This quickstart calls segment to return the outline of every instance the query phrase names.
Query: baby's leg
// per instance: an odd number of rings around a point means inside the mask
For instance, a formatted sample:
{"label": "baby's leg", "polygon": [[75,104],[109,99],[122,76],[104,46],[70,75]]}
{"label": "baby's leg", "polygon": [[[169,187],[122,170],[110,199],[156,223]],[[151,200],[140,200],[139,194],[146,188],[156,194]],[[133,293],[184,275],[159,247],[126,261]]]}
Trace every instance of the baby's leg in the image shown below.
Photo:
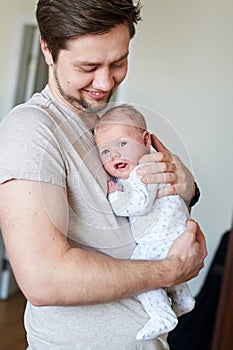
{"label": "baby's leg", "polygon": [[178,285],[177,285],[170,288],[167,288],[167,292],[172,301],[172,308],[177,316],[178,317],[184,314],[189,312],[194,308],[195,304],[195,300],[192,296],[189,287],[187,283],[183,283]]}
{"label": "baby's leg", "polygon": [[173,329],[174,329],[178,321],[176,316],[171,307],[170,302],[165,291],[162,289],[159,289],[152,291],[138,295],[139,302],[141,302],[150,318],[143,328],[138,332],[137,336],[137,340],[146,340],[153,339],[162,334],[167,333]]}

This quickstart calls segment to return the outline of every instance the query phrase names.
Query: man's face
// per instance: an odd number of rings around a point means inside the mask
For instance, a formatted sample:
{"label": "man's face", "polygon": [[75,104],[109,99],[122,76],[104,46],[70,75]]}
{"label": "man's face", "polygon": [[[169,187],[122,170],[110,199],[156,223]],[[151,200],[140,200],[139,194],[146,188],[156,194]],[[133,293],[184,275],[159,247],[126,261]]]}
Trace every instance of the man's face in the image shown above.
{"label": "man's face", "polygon": [[89,109],[89,112],[96,112],[102,109],[109,100],[113,93],[126,76],[128,59],[128,52],[130,37],[128,27],[122,24],[114,28],[109,32],[101,35],[97,35],[87,34],[74,39],[70,39],[67,43],[67,49],[60,50],[56,63],[50,66],[50,70],[49,85],[56,98],[67,107],[75,111],[80,110]]}

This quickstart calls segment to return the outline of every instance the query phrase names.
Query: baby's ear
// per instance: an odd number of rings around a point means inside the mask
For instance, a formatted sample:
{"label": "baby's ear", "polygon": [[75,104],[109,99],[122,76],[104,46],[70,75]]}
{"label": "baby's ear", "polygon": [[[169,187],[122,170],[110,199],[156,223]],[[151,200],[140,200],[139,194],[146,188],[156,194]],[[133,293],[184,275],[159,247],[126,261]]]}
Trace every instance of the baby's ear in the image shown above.
{"label": "baby's ear", "polygon": [[149,151],[151,146],[151,136],[149,132],[148,131],[144,131],[143,134],[144,144],[147,150]]}

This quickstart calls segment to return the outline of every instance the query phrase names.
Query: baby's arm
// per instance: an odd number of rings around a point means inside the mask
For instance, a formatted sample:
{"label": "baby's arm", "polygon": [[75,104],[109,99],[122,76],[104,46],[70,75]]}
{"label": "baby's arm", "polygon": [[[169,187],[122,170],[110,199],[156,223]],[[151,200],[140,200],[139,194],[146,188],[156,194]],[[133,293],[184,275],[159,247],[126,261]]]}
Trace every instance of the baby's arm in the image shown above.
{"label": "baby's arm", "polygon": [[147,185],[142,183],[141,177],[137,176],[135,171],[132,176],[128,180],[124,181],[123,188],[123,192],[122,190],[118,190],[114,192],[109,190],[108,200],[109,198],[110,203],[115,214],[119,216],[129,216],[142,215],[148,213],[151,209],[155,199],[157,190],[159,185],[153,184]]}
{"label": "baby's arm", "polygon": [[121,191],[122,193],[123,189],[122,186],[118,183],[113,181],[108,181],[107,186],[108,184],[108,194],[116,191]]}

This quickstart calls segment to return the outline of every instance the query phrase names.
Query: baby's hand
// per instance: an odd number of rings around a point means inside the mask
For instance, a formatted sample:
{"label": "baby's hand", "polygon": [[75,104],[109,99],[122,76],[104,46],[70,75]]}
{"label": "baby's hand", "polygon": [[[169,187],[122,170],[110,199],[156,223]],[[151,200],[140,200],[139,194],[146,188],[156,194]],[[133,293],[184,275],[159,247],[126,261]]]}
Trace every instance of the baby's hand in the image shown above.
{"label": "baby's hand", "polygon": [[122,186],[119,184],[113,181],[108,181],[108,193],[109,193],[117,191],[121,191],[122,193],[123,189]]}

